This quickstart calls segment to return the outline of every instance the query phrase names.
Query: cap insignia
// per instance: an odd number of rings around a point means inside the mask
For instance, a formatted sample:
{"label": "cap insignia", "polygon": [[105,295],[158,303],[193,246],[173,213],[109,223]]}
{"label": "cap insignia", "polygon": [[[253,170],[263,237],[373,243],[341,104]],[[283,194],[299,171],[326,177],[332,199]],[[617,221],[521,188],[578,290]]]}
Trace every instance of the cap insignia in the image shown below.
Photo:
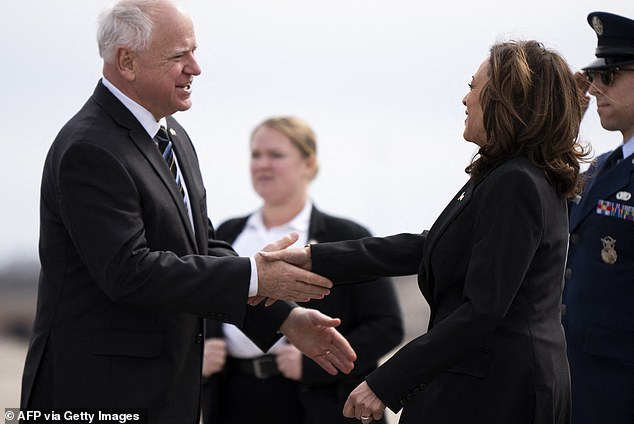
{"label": "cap insignia", "polygon": [[593,28],[597,34],[597,35],[601,36],[603,34],[604,28],[603,24],[601,20],[598,16],[594,16],[592,19],[592,24]]}

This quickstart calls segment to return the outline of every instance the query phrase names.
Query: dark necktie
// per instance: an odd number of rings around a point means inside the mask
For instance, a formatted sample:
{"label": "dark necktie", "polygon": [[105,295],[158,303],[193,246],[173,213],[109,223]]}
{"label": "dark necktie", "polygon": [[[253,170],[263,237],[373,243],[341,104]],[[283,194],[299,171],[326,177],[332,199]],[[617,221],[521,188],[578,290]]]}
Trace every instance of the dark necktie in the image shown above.
{"label": "dark necktie", "polygon": [[622,146],[620,146],[612,152],[606,160],[603,165],[600,171],[599,175],[603,174],[607,172],[612,168],[617,165],[617,164],[623,157],[622,150]]}
{"label": "dark necktie", "polygon": [[169,137],[165,127],[161,126],[155,137],[155,141],[157,142],[159,150],[161,153],[163,158],[168,166],[182,196],[185,196],[183,187],[178,170],[173,149],[173,144]]}

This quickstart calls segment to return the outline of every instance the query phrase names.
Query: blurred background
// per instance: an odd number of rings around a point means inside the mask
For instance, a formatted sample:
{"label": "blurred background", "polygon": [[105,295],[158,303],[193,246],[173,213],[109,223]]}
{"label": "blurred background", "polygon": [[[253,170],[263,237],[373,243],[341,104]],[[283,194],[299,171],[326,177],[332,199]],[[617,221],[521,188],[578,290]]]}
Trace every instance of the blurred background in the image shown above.
{"label": "blurred background", "polygon": [[[462,139],[465,115],[462,101],[471,78],[495,41],[533,38],[562,53],[575,71],[592,61],[597,38],[585,19],[590,11],[601,10],[634,17],[634,4],[621,0],[483,0],[476,2],[425,2],[409,0],[183,0],[182,4],[193,16],[199,48],[196,54],[204,73],[194,81],[193,108],[176,116],[195,142],[207,188],[209,216],[216,225],[227,218],[251,212],[260,202],[251,189],[248,171],[248,138],[253,127],[269,115],[290,114],[304,118],[317,132],[321,173],[310,189],[319,209],[359,221],[379,236],[427,229],[467,178],[464,170],[476,148]],[[4,178],[0,180],[2,199],[0,241],[0,407],[18,407],[19,380],[36,301],[39,185],[44,157],[59,128],[85,103],[100,77],[101,65],[95,40],[96,18],[110,0],[40,2],[36,0],[20,0],[1,7],[0,46],[6,57],[0,73],[3,89],[0,107]],[[410,338],[426,329],[425,306],[413,279],[404,278],[398,284]],[[598,154],[620,144],[620,134],[601,130],[593,103],[582,126],[581,138]]]}

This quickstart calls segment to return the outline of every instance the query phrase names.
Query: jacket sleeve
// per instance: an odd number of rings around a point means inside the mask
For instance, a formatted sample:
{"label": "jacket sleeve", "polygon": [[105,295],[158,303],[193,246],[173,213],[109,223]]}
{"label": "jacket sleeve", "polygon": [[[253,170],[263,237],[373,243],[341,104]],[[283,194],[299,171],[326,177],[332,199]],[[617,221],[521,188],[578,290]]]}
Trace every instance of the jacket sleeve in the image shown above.
{"label": "jacket sleeve", "polygon": [[[326,384],[338,381],[347,381],[353,387],[364,379],[367,374],[376,368],[379,359],[400,343],[404,332],[400,309],[393,282],[390,278],[384,277],[362,283],[337,286],[326,299],[310,301],[307,306],[319,309],[328,314],[343,319],[339,329],[357,353],[357,360],[351,375],[340,374],[333,376],[325,372],[315,363],[304,357],[302,365],[302,383],[311,385]],[[352,221],[321,215],[324,220],[321,226],[320,236],[326,239],[357,239],[371,236],[368,230]]]}
{"label": "jacket sleeve", "polygon": [[366,281],[386,276],[401,276],[417,274],[423,258],[423,249],[426,236],[426,232],[419,234],[401,234],[382,238],[376,237],[370,237],[354,240],[311,245],[312,267],[313,271],[330,279],[336,284]]}

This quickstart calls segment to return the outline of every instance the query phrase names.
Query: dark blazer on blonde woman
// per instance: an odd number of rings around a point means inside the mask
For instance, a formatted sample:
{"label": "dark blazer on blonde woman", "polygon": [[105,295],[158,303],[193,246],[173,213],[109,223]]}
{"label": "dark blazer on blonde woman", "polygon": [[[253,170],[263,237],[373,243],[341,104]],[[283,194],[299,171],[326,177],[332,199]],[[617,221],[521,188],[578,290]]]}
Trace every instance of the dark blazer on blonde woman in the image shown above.
{"label": "dark blazer on blonde woman", "polygon": [[567,218],[566,199],[552,188],[542,171],[522,157],[513,157],[477,179],[471,179],[453,198],[428,232],[312,245],[312,269],[340,284],[381,276],[418,274],[420,290],[432,308],[429,331],[406,345],[365,379],[374,392],[393,412],[403,408],[400,423],[548,424],[569,422],[570,397],[569,376],[560,316],[560,306],[567,241]]}
{"label": "dark blazer on blonde woman", "polygon": [[[276,393],[276,384],[296,385],[298,407],[304,419],[296,423],[345,423],[358,421],[345,418],[342,413],[344,404],[350,392],[361,382],[368,373],[376,369],[378,360],[398,345],[403,337],[403,328],[399,305],[391,279],[380,278],[370,283],[341,286],[332,290],[330,295],[321,300],[314,300],[300,305],[318,310],[331,316],[341,318],[342,324],[337,328],[347,339],[355,350],[358,358],[350,375],[341,374],[332,376],[322,370],[315,363],[304,356],[302,362],[302,380],[297,384],[293,381],[280,378],[276,380],[270,379],[265,385],[276,400],[274,408],[290,408],[291,399],[280,399],[282,388]],[[312,243],[316,243],[365,237],[371,235],[366,229],[352,221],[328,215],[313,207],[311,213],[308,236]],[[222,409],[242,407],[230,402],[244,402],[243,398],[223,397],[226,379],[232,377],[226,374],[212,376],[203,393],[203,410],[206,423],[226,423],[220,418]],[[249,216],[228,220],[218,228],[217,237],[232,244],[246,225]],[[221,323],[208,321],[207,337],[222,337]],[[263,422],[260,415],[259,422]]]}

